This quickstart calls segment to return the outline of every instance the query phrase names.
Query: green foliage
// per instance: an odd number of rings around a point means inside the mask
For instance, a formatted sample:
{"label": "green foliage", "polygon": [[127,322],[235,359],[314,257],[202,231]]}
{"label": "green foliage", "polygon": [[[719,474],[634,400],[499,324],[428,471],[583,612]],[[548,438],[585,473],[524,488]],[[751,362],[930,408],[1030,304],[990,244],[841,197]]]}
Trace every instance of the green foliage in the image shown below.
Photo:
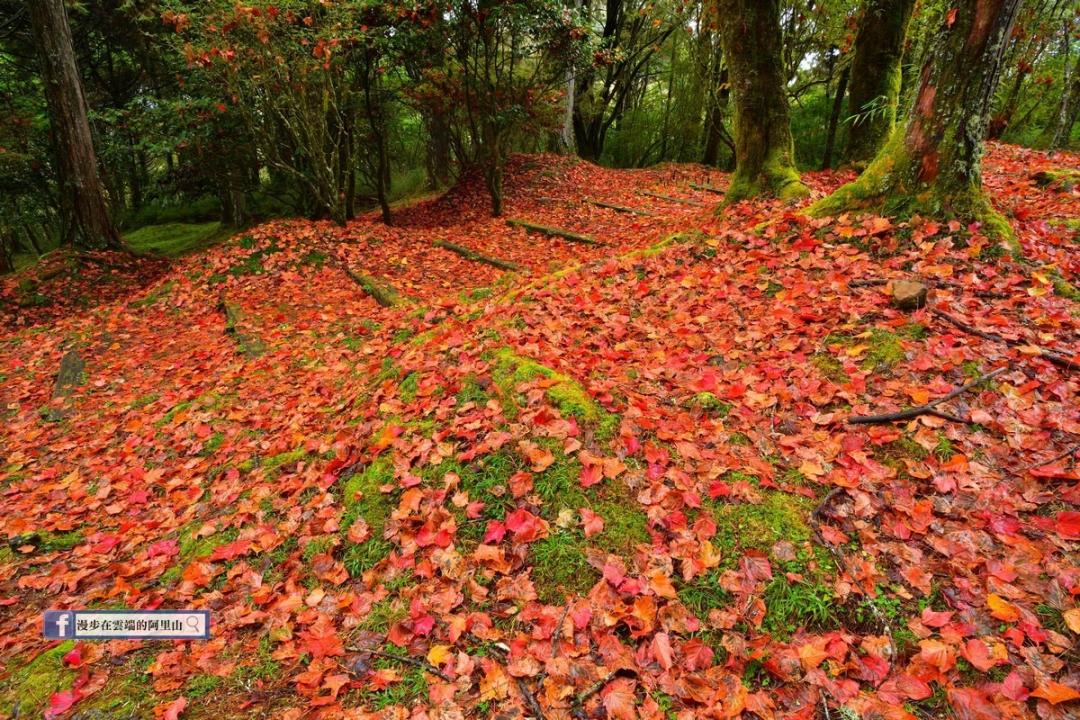
{"label": "green foliage", "polygon": [[532,576],[537,593],[541,601],[550,604],[562,604],[567,594],[582,596],[593,586],[599,577],[599,573],[587,563],[583,541],[573,531],[555,530],[548,537],[530,545],[530,557],[532,565]]}
{"label": "green foliage", "polygon": [[40,716],[44,711],[52,694],[70,687],[75,677],[75,671],[65,667],[62,662],[62,657],[74,647],[73,641],[67,641],[43,652],[14,671],[11,675],[0,682],[0,710],[13,716],[17,704],[20,712],[28,716]]}

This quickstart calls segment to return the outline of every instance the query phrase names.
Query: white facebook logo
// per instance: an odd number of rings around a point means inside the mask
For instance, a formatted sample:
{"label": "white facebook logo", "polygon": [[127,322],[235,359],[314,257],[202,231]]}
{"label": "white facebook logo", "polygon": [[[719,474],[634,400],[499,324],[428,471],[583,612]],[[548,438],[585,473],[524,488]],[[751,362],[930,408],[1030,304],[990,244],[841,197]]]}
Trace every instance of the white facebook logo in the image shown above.
{"label": "white facebook logo", "polygon": [[74,633],[73,630],[72,613],[65,611],[50,611],[45,611],[44,620],[44,637],[50,639],[64,639],[72,637]]}

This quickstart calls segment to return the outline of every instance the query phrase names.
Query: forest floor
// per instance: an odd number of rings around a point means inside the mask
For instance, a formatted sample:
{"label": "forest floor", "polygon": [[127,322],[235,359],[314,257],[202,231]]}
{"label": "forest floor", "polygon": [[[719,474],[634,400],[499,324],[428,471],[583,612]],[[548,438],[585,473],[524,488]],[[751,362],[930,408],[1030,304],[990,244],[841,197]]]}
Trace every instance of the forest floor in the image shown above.
{"label": "forest floor", "polygon": [[[916,219],[809,220],[776,202],[743,203],[715,215],[719,195],[690,185],[726,186],[726,176],[694,165],[620,172],[552,156],[517,157],[508,170],[506,216],[587,234],[601,245],[576,244],[489,218],[482,183],[468,181],[441,197],[400,208],[392,229],[368,215],[344,227],[303,221],[268,222],[217,246],[170,261],[56,253],[0,284],[0,717],[337,718],[585,717],[942,718],[1077,717],[1080,712],[1080,504],[1078,372],[1069,358],[1080,349],[1080,314],[1054,279],[1080,276],[1080,192],[1066,181],[1039,186],[1033,172],[1080,166],[1080,158],[993,146],[986,163],[986,187],[1016,230],[1028,262],[1018,262],[974,227]],[[107,607],[206,608],[213,614],[211,641],[48,644],[40,638],[43,609]],[[913,419],[852,426],[847,418],[926,404],[975,379],[983,382]],[[901,312],[891,302],[892,281],[908,277],[932,286],[929,308]],[[441,239],[516,264],[514,273],[432,245]],[[806,179],[819,197],[852,175],[810,172]],[[637,209],[641,215],[599,207],[587,199]]]}

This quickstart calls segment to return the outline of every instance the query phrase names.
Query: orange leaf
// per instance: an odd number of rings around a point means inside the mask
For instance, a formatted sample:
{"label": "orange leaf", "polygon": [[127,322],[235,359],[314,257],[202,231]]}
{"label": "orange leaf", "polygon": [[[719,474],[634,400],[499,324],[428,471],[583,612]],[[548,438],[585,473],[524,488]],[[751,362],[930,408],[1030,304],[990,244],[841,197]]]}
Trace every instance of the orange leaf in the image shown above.
{"label": "orange leaf", "polygon": [[991,611],[991,615],[997,619],[1007,622],[1014,622],[1018,620],[1020,616],[1019,612],[1016,607],[996,594],[990,593],[987,598],[987,604]]}
{"label": "orange leaf", "polygon": [[1073,688],[1049,679],[1039,685],[1030,695],[1044,699],[1055,705],[1073,700],[1080,699],[1080,692]]}

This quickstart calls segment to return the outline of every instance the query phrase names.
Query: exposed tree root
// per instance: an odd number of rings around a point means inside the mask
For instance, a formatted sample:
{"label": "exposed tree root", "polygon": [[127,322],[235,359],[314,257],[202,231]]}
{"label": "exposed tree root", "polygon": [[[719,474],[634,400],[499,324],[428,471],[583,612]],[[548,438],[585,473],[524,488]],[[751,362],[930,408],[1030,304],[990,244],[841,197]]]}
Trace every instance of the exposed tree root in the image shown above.
{"label": "exposed tree root", "polygon": [[537,224],[519,219],[507,219],[507,224],[514,226],[521,227],[529,231],[535,232],[550,236],[563,238],[568,241],[583,244],[597,246],[604,245],[593,237],[574,232]]}
{"label": "exposed tree root", "polygon": [[401,304],[400,298],[392,288],[380,284],[372,277],[356,273],[343,263],[340,264],[346,275],[358,285],[364,292],[370,296],[382,307],[390,308]]}
{"label": "exposed tree root", "polygon": [[673,203],[683,204],[696,207],[707,207],[707,204],[699,201],[675,197],[648,191],[639,191],[640,195],[651,197]]}
{"label": "exposed tree root", "polygon": [[644,210],[623,206],[608,203],[591,199],[587,199],[586,202],[595,206],[612,210],[623,213],[644,216],[654,216],[654,214]]}
{"label": "exposed tree root", "polygon": [[727,192],[723,189],[712,185],[704,184],[690,183],[689,186],[691,189],[703,191],[721,195],[723,195]]}
{"label": "exposed tree root", "polygon": [[225,332],[232,337],[238,346],[242,354],[251,357],[255,357],[262,354],[265,350],[265,344],[258,338],[240,331],[239,326],[243,319],[242,311],[239,306],[229,301],[223,289],[219,296],[219,308],[225,316]]}
{"label": "exposed tree root", "polygon": [[512,262],[485,255],[460,245],[455,244],[444,240],[438,240],[434,242],[435,246],[448,250],[475,262],[487,264],[500,269],[511,271],[520,271],[520,266]]}

